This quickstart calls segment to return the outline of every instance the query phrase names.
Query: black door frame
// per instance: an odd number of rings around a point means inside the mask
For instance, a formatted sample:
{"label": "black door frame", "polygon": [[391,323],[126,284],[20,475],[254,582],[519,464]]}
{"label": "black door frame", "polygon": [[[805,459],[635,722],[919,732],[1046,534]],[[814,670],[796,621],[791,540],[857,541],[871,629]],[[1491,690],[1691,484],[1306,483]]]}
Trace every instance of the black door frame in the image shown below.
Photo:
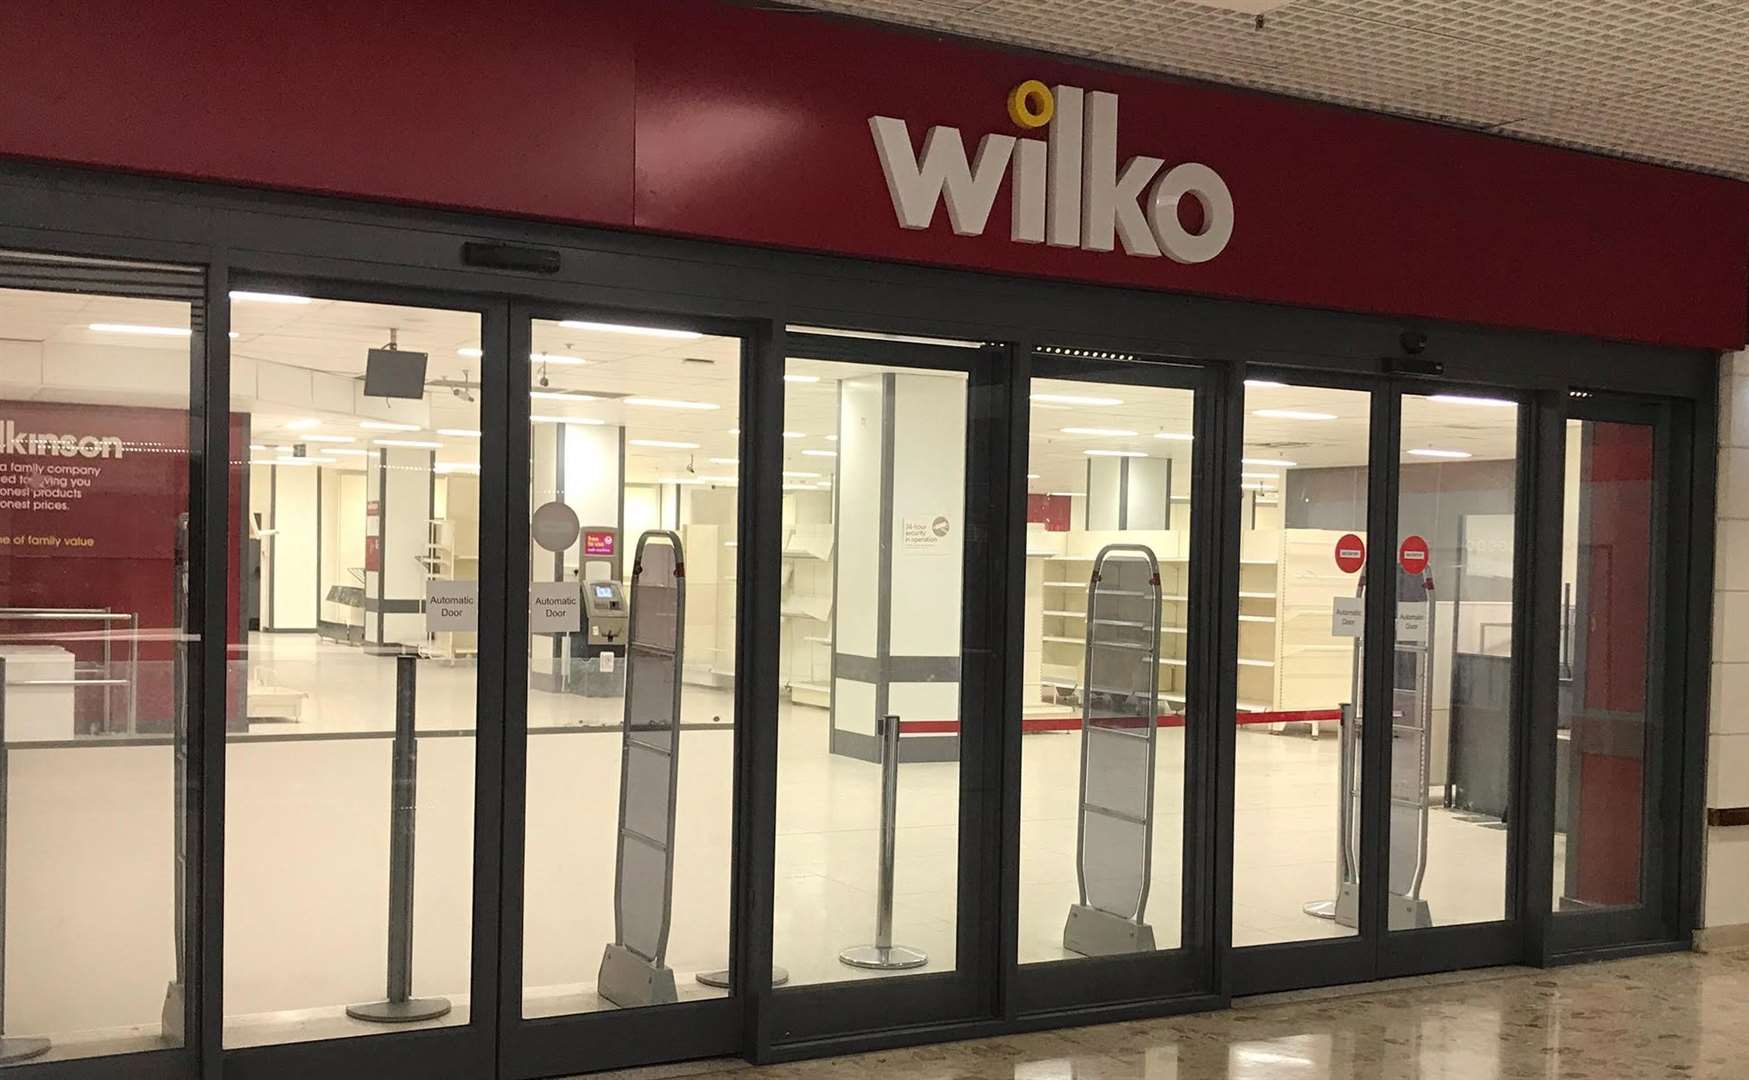
{"label": "black door frame", "polygon": [[[1218,910],[1215,827],[1219,769],[1218,704],[1225,683],[1219,658],[1227,653],[1206,644],[1221,638],[1221,503],[1228,475],[1219,432],[1222,368],[1213,363],[1051,343],[1032,348],[1027,369],[1013,374],[1018,399],[1016,472],[1024,495],[1031,430],[1030,392],[1035,379],[1181,390],[1192,393],[1190,503],[1184,746],[1180,864],[1179,946],[1147,953],[1020,963],[1018,953],[1020,837],[1018,827],[1004,833],[1005,854],[1012,873],[1005,884],[1003,917],[1012,943],[1006,954],[1010,1018],[1143,1003],[1156,1012],[1165,1001],[1175,1008],[1194,1009],[1215,993]],[[1009,674],[1014,703],[1003,716],[1013,776],[1019,777],[1023,746],[1020,665]],[[1023,792],[1018,778],[1008,794],[1006,821],[1019,822]],[[1024,597],[1025,519],[1018,526],[1021,576],[1009,595]],[[1011,644],[1012,655],[1023,655],[1024,641]]]}
{"label": "black door frame", "polygon": [[[732,320],[749,327],[743,427],[743,457],[771,475],[781,471],[783,326],[795,323],[868,331],[1012,343],[1011,377],[988,398],[1010,421],[999,442],[1010,459],[1024,452],[1024,381],[1035,341],[1169,355],[1225,365],[1211,425],[1230,472],[1238,468],[1245,364],[1287,367],[1373,388],[1401,374],[1400,334],[1409,329],[1428,333],[1427,360],[1443,364],[1450,381],[1511,387],[1536,397],[1540,447],[1571,387],[1672,401],[1672,458],[1691,465],[1670,513],[1688,557],[1670,567],[1688,641],[1680,723],[1680,788],[1667,801],[1682,808],[1669,937],[1638,947],[1681,948],[1698,918],[1709,643],[1717,355],[1704,352],[1390,317],[1299,310],[1280,306],[867,262],[849,259],[27,164],[0,163],[0,248],[206,266],[209,330],[203,361],[191,366],[192,412],[200,414],[196,518],[221,531],[226,500],[227,429],[207,403],[229,401],[228,290],[233,266],[280,279],[359,283],[380,300],[388,287],[508,304],[515,296],[568,307],[576,301],[670,319]],[[755,723],[737,769],[746,822],[735,827],[748,876],[735,886],[744,911],[733,957],[744,972],[740,1052],[758,1061],[1163,1013],[1183,1006],[1174,998],[1016,1016],[1008,997],[1007,962],[997,966],[997,1004],[984,1019],[879,1029],[800,1043],[784,1042],[768,985],[770,898],[758,881],[772,869],[775,783],[775,729]],[[199,887],[191,893],[196,982],[189,1048],[166,1056],[100,1058],[16,1068],[25,1078],[139,1076],[152,1060],[174,1075],[271,1075],[221,1051],[223,725],[204,723],[198,753]],[[741,570],[753,581],[777,579],[776,544],[757,530],[778,517],[781,494],[768,482],[743,497],[749,541]],[[558,256],[557,272],[481,269],[463,259],[463,239],[545,248]],[[223,605],[205,603],[201,677],[206,711],[223,706]],[[776,652],[755,636],[745,665],[754,717],[776,715]],[[435,1045],[443,1032],[335,1041],[337,1074],[371,1069],[376,1047]],[[1231,902],[1231,776],[1217,773],[1216,905]],[[1531,913],[1518,958],[1547,963],[1607,954],[1605,947],[1564,951],[1551,940],[1548,916]],[[1024,535],[1024,471],[1006,468],[1007,555],[996,578],[1016,587],[1016,533]],[[1226,953],[1226,929],[1216,919],[1216,1005],[1233,993],[1244,953]],[[199,552],[198,580],[207,597],[227,589],[223,552]],[[1003,805],[1018,796],[1017,761],[997,751]],[[775,593],[744,602],[749,618],[775,623]],[[1224,492],[1218,522],[1236,538],[1238,499]],[[1222,656],[1234,648],[1229,605],[1214,639]],[[1220,573],[1235,573],[1236,540],[1227,539],[1218,554]],[[1560,505],[1546,484],[1535,488],[1538,518]],[[1007,854],[988,854],[1005,882],[1015,873]],[[1231,760],[1231,732],[1216,724],[1220,754]],[[1541,654],[1552,637],[1538,621],[1533,646]],[[1013,957],[1011,930],[1003,929],[1003,956]],[[1013,644],[1021,631],[1006,625],[1000,639]],[[1536,892],[1534,872],[1520,894]]]}

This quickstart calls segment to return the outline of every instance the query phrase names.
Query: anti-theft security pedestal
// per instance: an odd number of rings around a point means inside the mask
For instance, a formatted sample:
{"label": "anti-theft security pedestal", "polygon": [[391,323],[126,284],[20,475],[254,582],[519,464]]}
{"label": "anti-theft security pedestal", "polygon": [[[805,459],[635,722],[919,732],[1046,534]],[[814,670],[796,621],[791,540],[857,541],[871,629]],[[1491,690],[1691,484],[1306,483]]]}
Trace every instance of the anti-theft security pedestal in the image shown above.
{"label": "anti-theft security pedestal", "polygon": [[1151,871],[1162,593],[1157,558],[1145,545],[1113,544],[1101,549],[1094,563],[1088,590],[1077,840],[1077,868],[1080,902],[1070,908],[1063,936],[1064,949],[1088,956],[1154,951],[1153,929],[1144,921]]}
{"label": "anti-theft security pedestal", "polygon": [[9,758],[6,740],[5,708],[6,688],[5,659],[0,657],[0,1065],[9,1065],[43,1056],[52,1046],[47,1038],[5,1036],[5,987],[6,889],[7,855],[6,838],[7,830]]}
{"label": "anti-theft security pedestal", "polygon": [[[1419,895],[1427,864],[1429,815],[1427,798],[1432,728],[1433,647],[1435,614],[1434,583],[1430,570],[1419,573],[1397,572],[1395,655],[1391,679],[1391,784],[1389,801],[1387,926],[1392,930],[1432,927],[1429,905]],[[1343,706],[1340,737],[1338,859],[1335,899],[1307,902],[1302,909],[1306,914],[1352,928],[1359,924],[1359,860],[1362,741],[1364,726],[1364,637],[1355,639],[1351,701]],[[1363,573],[1356,595],[1364,605],[1367,584]]]}
{"label": "anti-theft security pedestal", "polygon": [[682,684],[682,637],[685,620],[684,548],[674,532],[652,530],[639,537],[631,579],[622,745],[622,763],[615,877],[615,941],[606,947],[598,974],[598,995],[622,1008],[678,1001],[673,972],[664,964],[671,919]]}
{"label": "anti-theft security pedestal", "polygon": [[396,656],[396,724],[392,752],[391,817],[386,1000],[346,1007],[346,1014],[354,1019],[382,1023],[408,1023],[438,1019],[451,1011],[451,1004],[445,997],[415,998],[411,997],[417,770],[417,747],[414,724],[416,698],[417,656],[410,654]]}

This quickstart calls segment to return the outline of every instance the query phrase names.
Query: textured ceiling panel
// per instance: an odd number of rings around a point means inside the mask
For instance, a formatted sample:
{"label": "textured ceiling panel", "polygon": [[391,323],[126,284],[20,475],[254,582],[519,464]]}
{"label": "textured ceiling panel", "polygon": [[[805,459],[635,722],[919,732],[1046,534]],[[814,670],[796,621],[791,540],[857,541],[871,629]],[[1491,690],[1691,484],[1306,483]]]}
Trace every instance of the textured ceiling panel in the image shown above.
{"label": "textured ceiling panel", "polygon": [[1452,124],[1749,179],[1749,0],[1237,0],[1211,4],[1164,0],[801,0],[804,6]]}

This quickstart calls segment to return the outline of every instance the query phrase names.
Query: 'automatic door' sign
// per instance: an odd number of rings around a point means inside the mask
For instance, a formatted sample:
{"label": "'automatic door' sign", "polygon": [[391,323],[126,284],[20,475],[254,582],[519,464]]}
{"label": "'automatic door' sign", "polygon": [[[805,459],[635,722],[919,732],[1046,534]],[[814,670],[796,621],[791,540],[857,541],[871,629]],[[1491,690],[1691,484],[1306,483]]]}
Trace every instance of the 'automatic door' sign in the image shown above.
{"label": "'automatic door' sign", "polygon": [[[968,236],[982,235],[1004,178],[1011,178],[1011,241],[1105,252],[1121,243],[1127,255],[1166,258],[1185,264],[1208,262],[1225,250],[1234,229],[1234,202],[1224,179],[1208,165],[1191,162],[1166,168],[1164,159],[1138,154],[1119,166],[1117,155],[1118,95],[1029,80],[1014,88],[1008,99],[1009,117],[1024,130],[1050,128],[1043,139],[984,134],[970,160],[959,128],[938,125],[927,130],[920,156],[915,151],[904,119],[870,116],[869,124],[898,222],[904,229],[928,229],[938,202],[944,202],[953,232]],[[1180,217],[1180,203],[1193,199],[1201,215],[1201,231],[1192,231]]]}

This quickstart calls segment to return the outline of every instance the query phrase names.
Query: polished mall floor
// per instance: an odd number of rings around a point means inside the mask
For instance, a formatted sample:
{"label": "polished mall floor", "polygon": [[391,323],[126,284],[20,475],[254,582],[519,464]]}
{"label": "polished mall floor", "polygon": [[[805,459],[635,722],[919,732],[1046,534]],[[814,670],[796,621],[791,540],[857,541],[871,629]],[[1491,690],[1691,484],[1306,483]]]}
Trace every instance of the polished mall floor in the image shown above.
{"label": "polished mall floor", "polygon": [[1063,1030],[757,1068],[734,1062],[698,1063],[666,1069],[596,1075],[591,1080],[623,1077],[758,1080],[1316,1080],[1645,1080],[1680,1077],[1690,1080],[1741,1080],[1749,1071],[1749,950],[1705,955],[1685,953],[1544,970],[1499,969],[1244,1000],[1231,1009],[1192,1016]]}

